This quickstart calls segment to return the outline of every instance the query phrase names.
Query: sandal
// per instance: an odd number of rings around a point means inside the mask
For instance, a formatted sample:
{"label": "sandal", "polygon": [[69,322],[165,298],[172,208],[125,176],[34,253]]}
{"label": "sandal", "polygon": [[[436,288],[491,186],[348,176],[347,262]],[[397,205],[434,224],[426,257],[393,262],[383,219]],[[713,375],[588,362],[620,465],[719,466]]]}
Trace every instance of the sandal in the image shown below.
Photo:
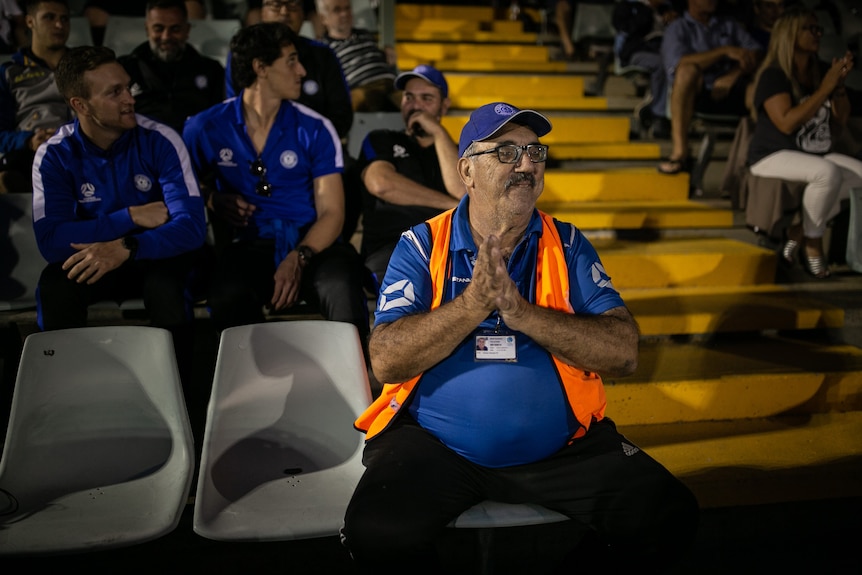
{"label": "sandal", "polygon": [[795,253],[800,244],[796,240],[788,239],[784,245],[781,251],[781,255],[783,262],[789,265],[794,264],[795,260]]}
{"label": "sandal", "polygon": [[671,158],[659,164],[657,167],[658,172],[662,174],[673,175],[689,171],[689,162],[687,158],[675,159]]}
{"label": "sandal", "polygon": [[831,277],[831,272],[829,269],[825,259],[823,256],[807,256],[805,259],[805,270],[816,279],[825,279]]}

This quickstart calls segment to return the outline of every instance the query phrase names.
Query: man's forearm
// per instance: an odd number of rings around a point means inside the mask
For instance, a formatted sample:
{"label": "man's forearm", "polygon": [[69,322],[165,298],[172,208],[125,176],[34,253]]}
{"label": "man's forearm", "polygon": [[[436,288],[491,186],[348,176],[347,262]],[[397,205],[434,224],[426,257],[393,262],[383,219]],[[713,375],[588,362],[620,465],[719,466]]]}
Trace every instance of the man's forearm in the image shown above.
{"label": "man's forearm", "polygon": [[450,355],[457,347],[487,316],[486,311],[467,308],[463,296],[459,297],[431,311],[404,317],[388,324],[381,324],[373,330],[369,343],[369,350],[374,374],[382,383],[394,383],[406,381],[432,367]]}
{"label": "man's forearm", "polygon": [[367,169],[365,177],[366,187],[371,194],[391,204],[398,205],[406,205],[423,206],[442,210],[449,209],[457,205],[457,200],[451,196],[420,184],[394,171],[376,171],[373,165]]}
{"label": "man's forearm", "polygon": [[614,308],[601,315],[572,314],[528,304],[519,318],[506,318],[507,325],[527,335],[557,358],[580,369],[615,376],[625,376],[633,372],[637,365],[638,343],[638,327],[625,307]]}

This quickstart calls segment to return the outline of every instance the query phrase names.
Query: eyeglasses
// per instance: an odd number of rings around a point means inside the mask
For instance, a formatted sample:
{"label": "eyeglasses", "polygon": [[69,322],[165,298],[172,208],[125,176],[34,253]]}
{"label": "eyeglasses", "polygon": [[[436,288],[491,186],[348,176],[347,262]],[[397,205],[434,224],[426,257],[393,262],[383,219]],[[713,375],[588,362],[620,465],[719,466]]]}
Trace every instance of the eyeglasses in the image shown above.
{"label": "eyeglasses", "polygon": [[802,30],[806,30],[811,32],[812,34],[817,35],[822,35],[824,32],[824,28],[818,25],[808,25],[802,27]]}
{"label": "eyeglasses", "polygon": [[284,10],[291,11],[297,11],[302,8],[302,4],[301,0],[267,0],[262,3],[263,6],[277,12],[280,12]]}
{"label": "eyeglasses", "polygon": [[548,151],[549,147],[547,145],[533,144],[522,146],[511,144],[504,144],[495,148],[470,154],[464,157],[471,157],[485,154],[496,153],[499,161],[505,164],[515,164],[519,163],[525,150],[528,157],[532,163],[541,163],[547,161]]}
{"label": "eyeglasses", "polygon": [[269,183],[266,178],[267,169],[260,158],[255,159],[257,160],[250,162],[250,173],[259,179],[255,186],[255,194],[266,197],[271,197],[272,193],[272,184]]}

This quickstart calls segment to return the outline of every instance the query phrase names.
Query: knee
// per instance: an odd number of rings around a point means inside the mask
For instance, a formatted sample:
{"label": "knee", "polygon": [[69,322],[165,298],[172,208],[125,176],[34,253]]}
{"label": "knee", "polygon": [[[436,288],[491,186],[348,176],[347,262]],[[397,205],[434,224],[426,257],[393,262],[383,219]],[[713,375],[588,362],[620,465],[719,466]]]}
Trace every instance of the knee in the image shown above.
{"label": "knee", "polygon": [[842,173],[840,167],[833,163],[826,160],[817,163],[816,169],[812,172],[812,182],[821,187],[838,190],[841,184],[842,178]]}
{"label": "knee", "polygon": [[686,94],[693,91],[700,83],[702,76],[702,72],[700,68],[693,64],[680,64],[677,68],[675,73],[673,87],[676,93]]}

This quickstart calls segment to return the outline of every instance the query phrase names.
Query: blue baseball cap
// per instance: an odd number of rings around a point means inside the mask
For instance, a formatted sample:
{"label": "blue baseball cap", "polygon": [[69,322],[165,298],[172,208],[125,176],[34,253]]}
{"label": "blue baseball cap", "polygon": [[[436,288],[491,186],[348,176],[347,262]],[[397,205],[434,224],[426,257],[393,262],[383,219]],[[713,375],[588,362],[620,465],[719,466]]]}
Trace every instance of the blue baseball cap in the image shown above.
{"label": "blue baseball cap", "polygon": [[474,142],[487,140],[495,135],[507,124],[511,122],[528,127],[534,131],[538,137],[544,136],[551,131],[551,123],[545,116],[533,110],[521,110],[514,106],[501,102],[494,102],[480,107],[472,112],[468,121],[461,132],[459,142],[459,157],[463,156],[466,149]]}
{"label": "blue baseball cap", "polygon": [[416,77],[424,80],[435,86],[441,91],[441,95],[443,99],[448,98],[448,85],[442,73],[431,65],[419,65],[411,71],[402,73],[396,77],[394,85],[396,89],[403,90],[410,79]]}

